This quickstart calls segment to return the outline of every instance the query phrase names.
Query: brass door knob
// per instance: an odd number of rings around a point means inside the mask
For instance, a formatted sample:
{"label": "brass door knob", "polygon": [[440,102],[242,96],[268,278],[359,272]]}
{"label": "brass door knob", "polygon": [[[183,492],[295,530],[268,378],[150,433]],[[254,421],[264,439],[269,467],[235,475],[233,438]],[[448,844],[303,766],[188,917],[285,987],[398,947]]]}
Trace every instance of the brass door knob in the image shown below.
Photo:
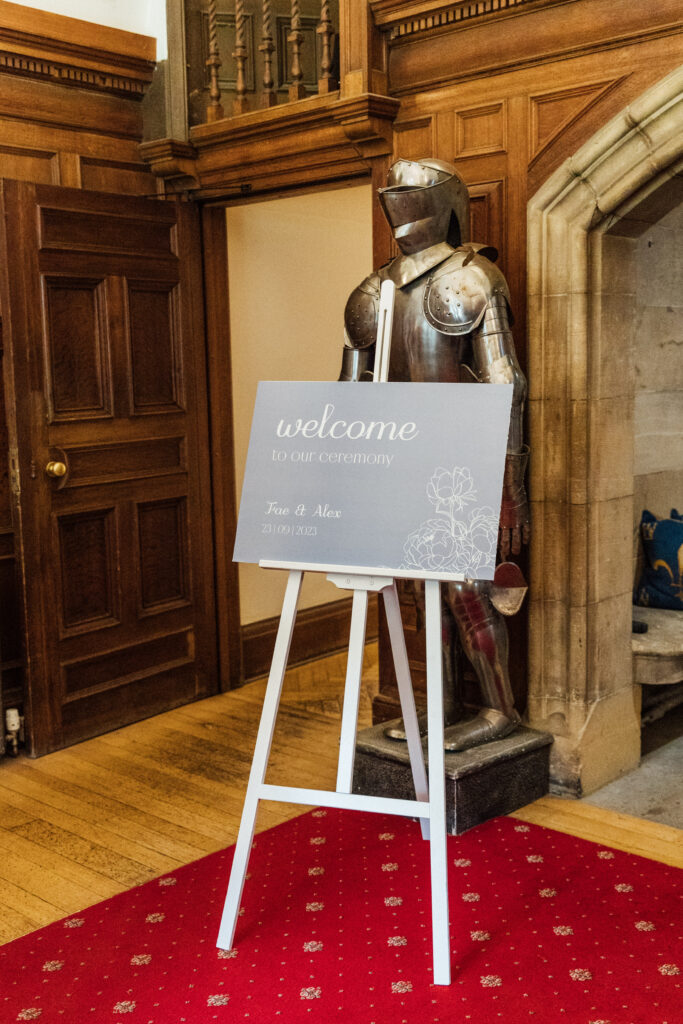
{"label": "brass door knob", "polygon": [[48,476],[55,478],[60,478],[66,475],[67,468],[64,462],[58,461],[49,461],[45,467],[45,471]]}

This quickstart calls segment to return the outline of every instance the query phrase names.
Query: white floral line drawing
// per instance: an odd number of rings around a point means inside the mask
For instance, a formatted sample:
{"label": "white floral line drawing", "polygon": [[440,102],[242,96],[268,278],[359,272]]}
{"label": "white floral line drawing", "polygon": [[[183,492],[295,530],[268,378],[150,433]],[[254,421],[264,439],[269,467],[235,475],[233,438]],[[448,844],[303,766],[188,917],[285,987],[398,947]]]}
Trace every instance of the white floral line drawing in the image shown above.
{"label": "white floral line drawing", "polygon": [[492,569],[495,565],[498,525],[498,516],[490,506],[468,509],[467,519],[456,517],[470,504],[478,500],[471,472],[468,467],[455,467],[451,470],[437,466],[427,485],[426,491],[429,502],[434,506],[434,514],[409,535],[404,544],[404,560],[399,568],[460,573],[469,578],[476,578],[484,568]]}

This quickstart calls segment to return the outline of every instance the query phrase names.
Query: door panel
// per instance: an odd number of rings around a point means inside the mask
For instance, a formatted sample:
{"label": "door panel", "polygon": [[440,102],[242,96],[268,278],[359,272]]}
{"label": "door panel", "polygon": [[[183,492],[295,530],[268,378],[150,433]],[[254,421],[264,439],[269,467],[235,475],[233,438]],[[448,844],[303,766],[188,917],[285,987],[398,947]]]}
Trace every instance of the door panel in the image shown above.
{"label": "door panel", "polygon": [[15,182],[2,182],[2,251],[7,269],[3,286],[7,403],[24,600],[28,687],[27,713],[32,753],[39,754],[216,691],[217,677],[203,312],[195,211],[186,204],[98,194]]}
{"label": "door panel", "polygon": [[58,536],[56,549],[58,557],[56,572],[60,583],[59,620],[59,635],[65,637],[98,630],[105,626],[119,625],[121,605],[118,570],[120,547],[118,540],[117,507],[111,507],[58,515],[54,519]]}
{"label": "door panel", "polygon": [[110,347],[107,329],[105,287],[104,279],[52,278],[46,276],[43,280],[46,317],[45,329],[48,414],[51,421],[112,416]]}
{"label": "door panel", "polygon": [[171,606],[180,606],[190,601],[190,588],[188,579],[187,520],[185,496],[175,498],[152,502],[137,503],[136,510],[138,528],[139,614],[153,614]]}
{"label": "door panel", "polygon": [[183,377],[178,334],[178,289],[159,282],[129,282],[127,288],[128,328],[130,343],[132,378],[132,415],[148,415],[156,413],[171,413],[183,408]]}

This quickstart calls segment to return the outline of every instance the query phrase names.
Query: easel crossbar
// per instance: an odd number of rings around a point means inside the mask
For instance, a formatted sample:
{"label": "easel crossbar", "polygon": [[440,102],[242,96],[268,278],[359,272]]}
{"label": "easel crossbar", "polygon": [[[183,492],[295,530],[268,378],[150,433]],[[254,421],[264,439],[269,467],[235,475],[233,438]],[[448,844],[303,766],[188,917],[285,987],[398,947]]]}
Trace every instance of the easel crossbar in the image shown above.
{"label": "easel crossbar", "polygon": [[263,784],[259,789],[258,798],[306,805],[374,812],[410,817],[424,818],[429,816],[430,802],[342,793],[331,791]]}

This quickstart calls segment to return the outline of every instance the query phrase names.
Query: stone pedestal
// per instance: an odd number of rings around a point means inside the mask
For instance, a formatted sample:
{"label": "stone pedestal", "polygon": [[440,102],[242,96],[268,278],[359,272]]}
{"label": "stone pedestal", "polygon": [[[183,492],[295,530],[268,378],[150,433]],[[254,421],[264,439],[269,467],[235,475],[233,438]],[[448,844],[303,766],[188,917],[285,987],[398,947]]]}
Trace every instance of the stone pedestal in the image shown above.
{"label": "stone pedestal", "polygon": [[[547,794],[549,787],[549,753],[553,738],[549,734],[521,727],[510,736],[461,753],[446,753],[446,791],[447,827],[449,834],[457,835],[491,818],[511,812]],[[357,740],[353,792],[380,796],[415,799],[406,743],[388,739],[383,735],[388,722],[359,732]],[[423,743],[426,762],[426,737]]]}

